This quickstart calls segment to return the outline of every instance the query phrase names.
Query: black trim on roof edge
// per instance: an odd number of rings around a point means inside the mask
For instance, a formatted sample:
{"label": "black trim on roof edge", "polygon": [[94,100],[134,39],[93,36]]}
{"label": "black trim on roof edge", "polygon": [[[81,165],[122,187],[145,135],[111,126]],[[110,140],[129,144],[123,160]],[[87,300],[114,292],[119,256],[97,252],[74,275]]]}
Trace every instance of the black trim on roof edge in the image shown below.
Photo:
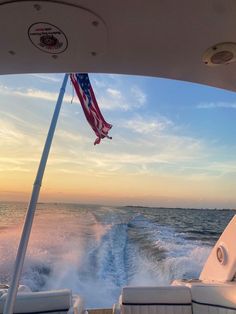
{"label": "black trim on roof edge", "polygon": [[193,300],[192,299],[192,303],[198,304],[201,305],[211,306],[214,307],[227,309],[232,310],[236,310],[236,307],[232,307],[220,305],[207,303],[200,302]]}

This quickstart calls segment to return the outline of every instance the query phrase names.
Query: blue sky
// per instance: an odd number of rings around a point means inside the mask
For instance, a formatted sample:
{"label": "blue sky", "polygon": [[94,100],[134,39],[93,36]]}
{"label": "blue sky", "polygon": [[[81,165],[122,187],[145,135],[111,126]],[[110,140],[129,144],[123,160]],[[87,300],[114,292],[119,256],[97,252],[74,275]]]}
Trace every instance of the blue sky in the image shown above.
{"label": "blue sky", "polygon": [[[45,187],[42,192],[42,200],[125,204],[129,203],[136,204],[164,206],[217,207],[236,207],[235,187],[236,171],[235,155],[236,151],[235,139],[236,129],[236,97],[235,93],[196,84],[156,78],[114,75],[92,74],[90,76],[96,96],[106,120],[114,125],[111,131],[112,141],[105,140],[99,145],[93,146],[95,136],[86,122],[75,94],[72,105],[72,85],[68,84],[64,102],[45,178]],[[0,159],[0,199],[15,199],[24,200],[29,193],[52,113],[63,75],[57,74],[33,74],[29,75],[5,76],[0,77],[0,121],[2,128],[0,135],[0,142],[2,153]]]}

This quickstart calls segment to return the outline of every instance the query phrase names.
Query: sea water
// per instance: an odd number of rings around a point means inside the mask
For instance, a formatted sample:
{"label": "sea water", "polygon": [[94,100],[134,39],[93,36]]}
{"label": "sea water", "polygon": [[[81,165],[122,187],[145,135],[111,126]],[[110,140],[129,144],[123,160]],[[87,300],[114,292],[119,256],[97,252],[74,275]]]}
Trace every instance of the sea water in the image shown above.
{"label": "sea water", "polygon": [[[187,209],[178,208],[174,209],[162,208],[92,206],[73,204],[39,204],[37,210],[23,271],[21,283],[27,285],[34,291],[65,288],[69,288],[83,297],[87,307],[111,307],[113,303],[117,302],[122,287],[126,285],[158,285],[169,284],[173,279],[190,278],[198,278],[204,263],[211,249],[235,212],[231,210]],[[27,205],[23,203],[0,203],[0,283],[9,283]]]}

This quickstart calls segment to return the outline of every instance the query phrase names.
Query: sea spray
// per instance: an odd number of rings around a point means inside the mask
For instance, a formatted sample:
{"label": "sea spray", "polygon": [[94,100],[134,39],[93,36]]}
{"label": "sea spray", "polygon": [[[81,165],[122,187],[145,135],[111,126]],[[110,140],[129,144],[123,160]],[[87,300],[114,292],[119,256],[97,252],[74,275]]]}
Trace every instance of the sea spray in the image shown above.
{"label": "sea spray", "polygon": [[[230,211],[146,208],[130,207],[115,208],[111,207],[85,206],[70,204],[39,204],[21,279],[21,283],[27,284],[34,291],[51,289],[68,288],[84,297],[88,307],[111,307],[117,300],[123,285],[156,285],[169,284],[173,279],[198,277],[202,267],[214,243],[234,213]],[[8,203],[6,207],[1,203],[0,238],[0,254],[1,258],[0,271],[1,282],[9,282],[10,275],[12,270],[26,205]]]}

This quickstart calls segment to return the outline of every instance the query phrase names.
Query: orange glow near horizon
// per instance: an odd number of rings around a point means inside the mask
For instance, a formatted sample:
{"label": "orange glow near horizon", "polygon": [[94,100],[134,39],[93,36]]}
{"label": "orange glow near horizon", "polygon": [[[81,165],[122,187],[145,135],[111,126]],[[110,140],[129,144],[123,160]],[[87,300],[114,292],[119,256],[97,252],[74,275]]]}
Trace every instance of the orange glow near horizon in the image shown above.
{"label": "orange glow near horizon", "polygon": [[[166,108],[159,99],[158,107],[153,105],[148,92],[144,90],[145,84],[152,79],[113,76],[95,76],[94,81],[97,97],[106,118],[113,126],[111,133],[113,140],[104,139],[100,145],[93,146],[95,136],[86,121],[77,100],[71,104],[71,97],[67,92],[59,119],[42,186],[40,202],[67,202],[124,205],[145,205],[150,206],[236,208],[234,146],[230,143],[226,143],[234,125],[229,123],[229,131],[222,128],[215,137],[208,133],[208,126],[220,128],[221,124],[217,122],[209,124],[214,109],[229,107],[234,108],[232,103],[209,103],[189,106],[188,112],[192,119],[184,117],[188,105],[181,107],[184,97],[178,95],[179,99],[172,97],[170,109]],[[61,82],[61,75],[2,77],[0,88],[1,99],[0,104],[0,144],[1,148],[0,161],[0,201],[28,201],[30,196],[48,128],[54,107],[54,101]],[[160,99],[169,96],[167,92],[160,96],[165,83],[169,89],[169,81],[152,81],[159,86]],[[198,97],[200,87],[187,85],[195,91],[194,97]],[[208,136],[203,136],[201,132],[203,125]],[[173,92],[187,86],[182,83]],[[217,121],[224,115],[220,111],[217,115]],[[180,102],[178,112],[174,104]],[[31,88],[22,87],[22,85],[31,86]],[[189,128],[195,124],[196,128]]]}
{"label": "orange glow near horizon", "polygon": [[[232,207],[234,200],[230,195],[222,197],[220,193],[221,189],[221,185],[216,182],[208,180],[205,185],[200,185],[198,181],[190,182],[187,178],[183,178],[171,176],[164,176],[128,175],[123,174],[114,176],[106,177],[84,174],[67,174],[62,176],[60,169],[51,171],[48,165],[41,191],[40,201],[47,202],[67,202],[99,204],[122,205],[137,205],[175,207],[214,207],[214,203],[219,204],[218,207],[225,207],[225,200],[227,196],[228,207]],[[15,173],[6,173],[2,178],[0,186],[0,200],[5,201],[28,201],[31,193],[32,185],[34,181],[34,174],[33,171],[24,175]],[[216,193],[217,189],[219,193],[217,197]]]}

